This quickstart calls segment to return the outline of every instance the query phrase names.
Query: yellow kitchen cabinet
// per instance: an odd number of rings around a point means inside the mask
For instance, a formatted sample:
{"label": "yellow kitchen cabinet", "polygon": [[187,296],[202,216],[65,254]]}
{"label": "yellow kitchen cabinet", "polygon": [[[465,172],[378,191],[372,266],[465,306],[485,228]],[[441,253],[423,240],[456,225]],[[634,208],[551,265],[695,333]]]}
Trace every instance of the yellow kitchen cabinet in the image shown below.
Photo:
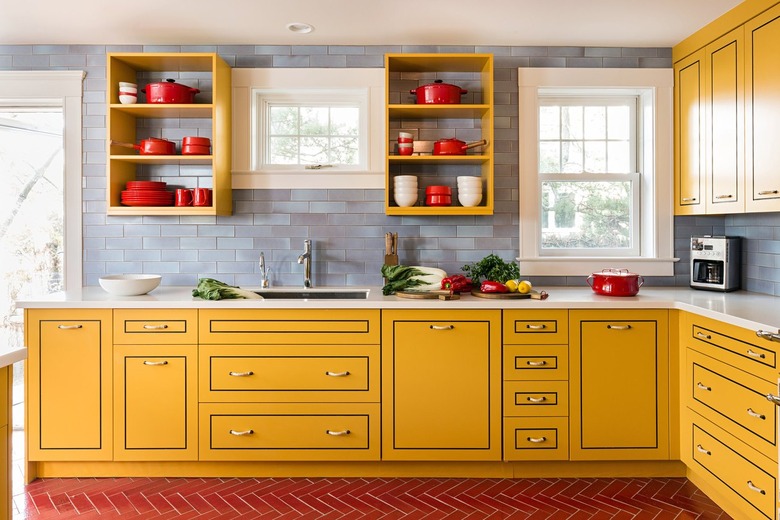
{"label": "yellow kitchen cabinet", "polygon": [[382,394],[382,460],[501,460],[501,312],[496,310],[387,310],[382,313],[382,361],[383,371]]}
{"label": "yellow kitchen cabinet", "polygon": [[25,331],[28,349],[28,359],[26,363],[26,424],[28,461],[91,461],[112,459],[112,351],[111,336],[112,310],[94,309],[28,309],[25,313]]}
{"label": "yellow kitchen cabinet", "polygon": [[11,463],[12,459],[11,448],[11,435],[12,431],[11,408],[9,405],[11,401],[12,383],[12,365],[8,366],[0,367],[0,520],[10,520],[12,514],[11,505],[12,494],[11,477],[12,472]]}
{"label": "yellow kitchen cabinet", "polygon": [[674,190],[675,201],[674,210],[676,215],[705,214],[706,177],[705,172],[705,82],[705,53],[703,49],[679,61],[674,64],[675,85],[674,92]]}
{"label": "yellow kitchen cabinet", "polygon": [[167,345],[198,344],[198,309],[168,309],[153,311],[146,309],[115,309],[114,314],[113,339],[115,345]]}
{"label": "yellow kitchen cabinet", "polygon": [[667,310],[571,310],[570,315],[570,399],[571,435],[570,460],[664,460],[670,457],[669,434],[669,318]]}
{"label": "yellow kitchen cabinet", "polygon": [[114,460],[197,460],[198,452],[197,438],[198,424],[196,345],[117,345],[114,349],[114,410],[115,434]]}
{"label": "yellow kitchen cabinet", "polygon": [[777,174],[778,135],[780,135],[780,57],[777,50],[780,46],[780,4],[746,22],[744,27],[745,35],[746,68],[745,77],[745,142],[748,152],[746,156],[746,211],[752,212],[780,211],[780,178]]}

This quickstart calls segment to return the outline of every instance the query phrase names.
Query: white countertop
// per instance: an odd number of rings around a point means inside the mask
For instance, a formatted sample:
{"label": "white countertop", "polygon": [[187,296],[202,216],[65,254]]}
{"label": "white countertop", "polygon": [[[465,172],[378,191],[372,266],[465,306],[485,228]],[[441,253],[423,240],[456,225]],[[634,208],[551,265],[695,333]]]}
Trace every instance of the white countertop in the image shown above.
{"label": "white countertop", "polygon": [[27,348],[21,347],[13,348],[2,346],[0,346],[0,368],[2,368],[27,358]]}
{"label": "white countertop", "polygon": [[[555,308],[580,309],[630,309],[671,308],[685,310],[754,330],[762,329],[776,332],[780,330],[780,299],[772,296],[742,291],[727,293],[694,290],[689,288],[642,288],[635,297],[612,297],[595,295],[589,287],[536,287],[549,293],[549,298],[545,300],[522,299],[518,300],[490,299],[464,295],[459,300],[419,299],[407,299],[394,296],[383,296],[380,287],[347,287],[351,290],[364,289],[370,291],[366,300],[284,300],[280,299],[208,301],[192,297],[192,287],[161,286],[144,296],[120,297],[110,295],[99,287],[89,287],[52,294],[40,298],[17,302],[17,307],[30,308],[151,308],[270,309],[285,308],[338,309],[361,308],[394,309],[414,308],[435,309],[510,309],[525,308],[532,309]],[[301,290],[300,287],[275,287],[274,290]]]}

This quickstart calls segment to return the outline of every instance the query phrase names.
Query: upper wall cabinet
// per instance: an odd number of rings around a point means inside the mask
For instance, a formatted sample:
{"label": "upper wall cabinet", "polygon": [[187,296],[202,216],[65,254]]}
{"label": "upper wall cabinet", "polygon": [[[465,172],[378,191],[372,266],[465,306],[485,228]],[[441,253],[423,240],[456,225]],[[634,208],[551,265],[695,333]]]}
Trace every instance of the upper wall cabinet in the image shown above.
{"label": "upper wall cabinet", "polygon": [[[112,215],[228,215],[232,213],[231,161],[231,69],[216,53],[108,53],[107,58],[107,214]],[[213,189],[211,205],[202,206],[153,205],[164,203],[151,197],[123,201],[122,193],[127,187],[127,182],[136,180],[164,181],[169,192],[179,188],[209,188]],[[194,103],[180,104],[147,103],[144,90],[149,83],[165,82],[170,79],[201,91],[195,95]],[[164,138],[176,143],[176,153],[164,155],[143,154],[127,145],[137,145],[148,138]],[[181,140],[189,136],[211,138],[211,154],[181,155]],[[138,103],[121,104],[119,98],[119,82],[137,83]]]}
{"label": "upper wall cabinet", "polygon": [[[385,58],[387,93],[387,159],[385,191],[386,215],[491,215],[494,209],[493,58],[492,54],[388,54]],[[465,91],[460,97],[460,103],[445,104],[433,103],[417,103],[418,87],[435,84],[438,79],[446,85],[454,85]],[[417,176],[418,201],[408,207],[397,204],[394,189],[394,179],[400,175]],[[459,202],[457,176],[471,176],[481,179],[482,197],[477,205],[464,206]],[[451,204],[426,205],[426,188],[433,185],[451,187]],[[451,140],[441,147],[447,153],[457,141],[469,146],[483,140],[487,143],[466,149],[463,153],[434,155],[433,150],[437,140]],[[413,155],[400,155],[397,146],[399,132],[410,133],[415,143]]]}

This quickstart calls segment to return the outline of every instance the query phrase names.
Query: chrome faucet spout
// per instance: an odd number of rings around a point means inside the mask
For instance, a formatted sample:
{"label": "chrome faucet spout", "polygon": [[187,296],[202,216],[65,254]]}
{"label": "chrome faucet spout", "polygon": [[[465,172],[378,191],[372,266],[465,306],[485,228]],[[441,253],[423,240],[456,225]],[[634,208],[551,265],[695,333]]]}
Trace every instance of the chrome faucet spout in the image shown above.
{"label": "chrome faucet spout", "polygon": [[304,241],[304,252],[298,257],[297,262],[299,264],[303,264],[304,268],[304,279],[303,284],[304,288],[310,288],[313,286],[311,278],[312,242],[309,238]]}
{"label": "chrome faucet spout", "polygon": [[269,277],[268,278],[269,269],[266,265],[263,251],[262,253],[261,251],[259,259],[259,266],[261,278],[261,288],[268,288],[270,284]]}

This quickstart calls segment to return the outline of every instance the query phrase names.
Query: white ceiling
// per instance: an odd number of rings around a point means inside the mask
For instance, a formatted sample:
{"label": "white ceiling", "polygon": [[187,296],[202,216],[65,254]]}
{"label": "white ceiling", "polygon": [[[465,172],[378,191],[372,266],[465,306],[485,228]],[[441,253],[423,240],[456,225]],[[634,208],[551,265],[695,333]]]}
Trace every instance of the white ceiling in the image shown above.
{"label": "white ceiling", "polygon": [[[130,0],[36,0],[32,2],[4,0],[0,13],[0,44],[81,44],[210,45],[248,44],[253,45],[458,45],[670,47],[738,4],[739,0],[480,0],[474,2],[433,0],[217,0],[160,1],[151,4]],[[316,27],[310,34],[293,34],[285,28],[289,22],[306,22]]]}

